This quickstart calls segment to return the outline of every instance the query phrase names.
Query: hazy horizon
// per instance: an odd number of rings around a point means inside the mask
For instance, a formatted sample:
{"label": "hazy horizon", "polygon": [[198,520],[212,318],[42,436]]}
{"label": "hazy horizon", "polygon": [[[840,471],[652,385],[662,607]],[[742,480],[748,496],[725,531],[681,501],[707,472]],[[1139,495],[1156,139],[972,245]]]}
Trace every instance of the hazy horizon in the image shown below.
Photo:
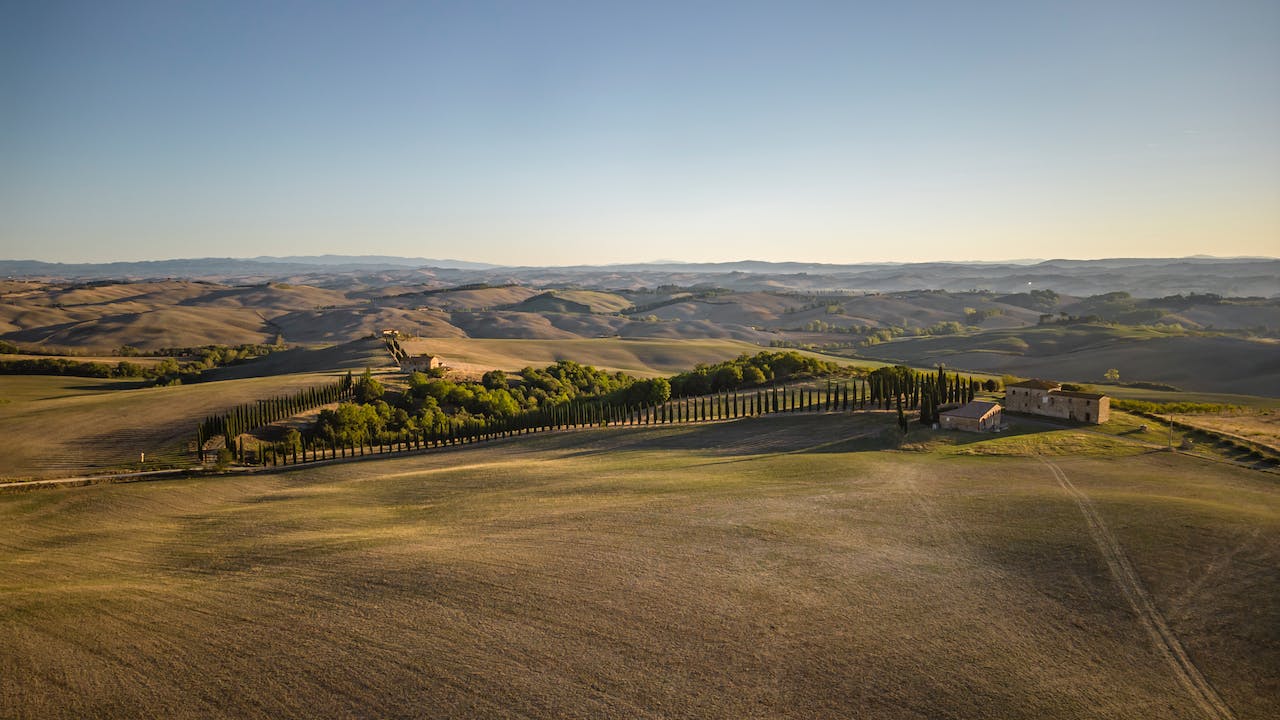
{"label": "hazy horizon", "polygon": [[77,260],[47,260],[34,257],[0,257],[0,262],[34,262],[69,265],[126,264],[211,259],[241,261],[289,261],[331,258],[357,264],[362,260],[368,260],[368,264],[375,264],[379,261],[444,261],[500,267],[600,267],[642,265],[719,265],[751,263],[851,266],[862,265],[961,264],[983,264],[1028,265],[1050,262],[1079,262],[1133,260],[1280,260],[1278,255],[1223,255],[1201,254],[1181,256],[1152,256],[1120,255],[1093,257],[1066,257],[973,259],[945,258],[914,260],[885,260],[845,262],[818,260],[768,260],[750,257],[703,260],[686,260],[675,258],[663,258],[633,261],[590,263],[586,262],[545,264],[537,265],[492,263],[463,256],[434,257],[390,255],[378,253],[358,254],[336,253],[318,253],[303,255],[267,255],[245,256],[195,255],[152,258],[124,258],[97,261]]}
{"label": "hazy horizon", "polygon": [[969,6],[923,1],[888,6],[756,3],[620,6],[569,3],[432,5],[234,2],[188,6],[159,2],[10,4],[0,10],[0,86],[10,110],[0,117],[0,255],[58,262],[106,262],[137,258],[375,253],[515,265],[620,264],[670,257],[709,263],[733,257],[832,264],[1075,257],[1266,256],[1280,244],[1280,4],[1266,2],[1178,0],[1036,6],[1005,1]]}

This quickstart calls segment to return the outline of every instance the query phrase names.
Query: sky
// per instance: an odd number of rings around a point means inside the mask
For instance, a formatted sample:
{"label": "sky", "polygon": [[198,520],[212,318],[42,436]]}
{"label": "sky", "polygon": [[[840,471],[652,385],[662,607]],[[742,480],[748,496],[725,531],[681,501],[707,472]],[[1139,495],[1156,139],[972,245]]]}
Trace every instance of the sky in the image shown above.
{"label": "sky", "polygon": [[273,255],[378,254],[530,265],[598,264],[658,260],[855,262],[1052,258],[1280,255],[1280,3],[1273,0],[772,2],[330,1],[0,2],[0,258],[72,262]]}

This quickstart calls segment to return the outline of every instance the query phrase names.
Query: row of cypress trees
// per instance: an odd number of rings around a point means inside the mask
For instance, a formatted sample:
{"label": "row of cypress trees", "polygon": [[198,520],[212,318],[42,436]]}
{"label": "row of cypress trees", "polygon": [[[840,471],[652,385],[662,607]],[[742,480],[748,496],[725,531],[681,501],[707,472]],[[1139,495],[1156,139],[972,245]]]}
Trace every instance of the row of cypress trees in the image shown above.
{"label": "row of cypress trees", "polygon": [[291,395],[274,397],[238,406],[225,413],[207,417],[197,425],[196,448],[203,449],[209,440],[219,435],[224,436],[227,449],[232,449],[238,436],[254,429],[322,405],[332,403],[351,398],[353,383],[353,376],[349,373],[338,381],[327,385],[308,388]]}
{"label": "row of cypress trees", "polygon": [[941,366],[934,372],[921,372],[901,366],[879,368],[869,374],[868,382],[872,405],[888,410],[900,399],[906,409],[914,410],[923,408],[927,402],[934,408],[945,404],[970,402],[981,385],[973,377],[963,377],[957,373],[948,375]]}
{"label": "row of cypress trees", "polygon": [[727,392],[677,399],[656,405],[620,405],[599,399],[583,398],[502,418],[449,418],[426,429],[356,439],[346,442],[304,436],[298,445],[266,444],[254,452],[241,441],[227,445],[239,463],[277,465],[466,444],[529,433],[586,427],[629,426],[677,424],[730,419],[777,413],[850,411],[869,408],[870,402],[869,386],[864,381],[842,382],[828,381],[824,388],[794,386],[765,388],[750,392]]}
{"label": "row of cypress trees", "polygon": [[[448,417],[429,428],[371,437],[363,437],[346,442],[304,437],[296,445],[267,444],[255,452],[246,449],[242,441],[227,445],[240,463],[276,465],[468,444],[529,433],[585,427],[679,424],[795,412],[840,412],[897,407],[899,424],[906,430],[905,409],[920,409],[922,424],[935,422],[939,405],[971,401],[979,385],[975,379],[946,374],[940,367],[937,373],[922,373],[895,366],[874,371],[864,380],[842,381],[828,380],[825,387],[778,386],[750,391],[734,391],[675,399],[658,405],[622,405],[595,398],[578,398],[568,402],[498,418]],[[266,401],[205,421],[233,439],[243,431],[288,416],[290,407],[305,409],[351,396],[352,381],[349,376],[335,385],[303,391],[290,401]]]}

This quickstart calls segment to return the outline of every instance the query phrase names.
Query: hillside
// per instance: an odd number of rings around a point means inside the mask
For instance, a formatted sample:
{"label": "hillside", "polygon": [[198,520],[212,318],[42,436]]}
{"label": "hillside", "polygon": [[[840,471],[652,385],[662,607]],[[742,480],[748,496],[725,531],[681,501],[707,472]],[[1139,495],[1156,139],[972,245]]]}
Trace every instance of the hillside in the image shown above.
{"label": "hillside", "polygon": [[[1122,448],[1044,463],[1029,456],[883,451],[882,419],[767,418],[682,428],[584,431],[506,441],[482,448],[220,480],[171,481],[0,495],[0,520],[7,530],[0,574],[7,612],[0,614],[0,703],[11,717],[382,716],[813,718],[879,717],[1193,719],[1210,715],[1181,681],[1204,683],[1213,698],[1240,720],[1270,717],[1280,695],[1280,577],[1280,495],[1270,477],[1198,459]],[[1072,430],[1044,435],[1038,447],[1062,446]],[[1107,553],[1120,553],[1133,572],[1121,579]],[[1187,666],[1171,663],[1167,641],[1186,654]],[[1167,638],[1150,633],[1143,619],[1166,626]],[[1136,587],[1150,600],[1146,607],[1130,601]]]}
{"label": "hillside", "polygon": [[[1118,369],[1123,380],[1167,383],[1191,391],[1280,396],[1280,299],[1234,298],[1202,293],[1142,298],[1123,290],[1081,297],[1035,288],[1013,292],[916,290],[892,292],[753,290],[665,285],[629,290],[542,288],[502,281],[438,287],[438,281],[385,284],[384,272],[313,286],[279,282],[238,285],[201,281],[8,282],[0,287],[0,341],[7,352],[69,352],[108,358],[125,344],[146,350],[204,345],[276,344],[313,349],[344,345],[380,335],[386,329],[434,341],[466,338],[560,343],[612,339],[667,343],[679,349],[688,341],[735,341],[761,347],[796,347],[925,367],[940,363],[968,370],[1097,383],[1108,369]],[[646,362],[625,364],[641,373],[652,369]],[[311,355],[299,369],[319,367]],[[291,372],[277,360],[272,373]]]}
{"label": "hillside", "polygon": [[[302,373],[168,387],[141,387],[137,381],[48,376],[0,376],[0,396],[11,401],[0,403],[0,437],[5,438],[5,450],[0,455],[0,479],[59,477],[135,468],[141,452],[153,462],[190,461],[189,446],[199,419],[245,403],[335,381],[334,373]],[[253,364],[228,369],[228,376]]]}
{"label": "hillside", "polygon": [[1110,367],[1120,370],[1122,380],[1166,383],[1189,390],[1260,395],[1280,398],[1280,344],[1275,340],[1159,332],[1154,330],[1100,325],[1068,325],[992,331],[963,336],[907,338],[876,345],[860,353],[867,357],[925,367],[941,363],[960,369],[1098,383]]}
{"label": "hillside", "polygon": [[[193,259],[95,265],[0,260],[0,277],[66,280],[184,278],[238,284],[273,281],[329,286],[401,286],[429,281],[435,286],[522,284],[535,287],[574,287],[628,290],[672,285],[726,288],[741,291],[825,292],[834,289],[857,291],[893,292],[931,288],[963,293],[974,289],[1000,293],[1026,292],[1030,288],[1049,288],[1068,295],[1085,296],[1123,290],[1140,297],[1156,298],[1181,293],[1214,293],[1225,296],[1280,297],[1280,260],[1273,258],[1116,258],[1092,260],[1052,260],[1025,262],[955,262],[838,264],[746,261],[718,263],[646,263],[600,266],[547,267],[498,267],[444,260],[350,257],[320,258]],[[483,309],[493,305],[471,305],[464,309]]]}
{"label": "hillside", "polygon": [[760,351],[759,347],[738,341],[713,339],[695,340],[635,340],[615,338],[556,340],[508,340],[465,338],[445,338],[401,341],[405,350],[412,354],[431,354],[440,356],[452,367],[481,372],[495,368],[510,371],[517,371],[527,366],[543,367],[565,359],[613,371],[622,371],[641,377],[668,375],[687,370],[700,363],[711,364]]}

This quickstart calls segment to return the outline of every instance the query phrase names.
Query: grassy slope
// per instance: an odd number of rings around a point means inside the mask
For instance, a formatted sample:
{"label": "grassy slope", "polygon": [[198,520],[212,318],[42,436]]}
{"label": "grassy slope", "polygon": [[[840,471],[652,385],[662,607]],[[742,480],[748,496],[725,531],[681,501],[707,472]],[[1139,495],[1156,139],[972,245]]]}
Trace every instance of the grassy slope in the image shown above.
{"label": "grassy slope", "polygon": [[171,460],[181,456],[194,435],[196,423],[203,417],[246,402],[332,381],[336,376],[326,373],[299,374],[169,387],[138,388],[138,382],[39,376],[0,376],[0,396],[9,397],[9,387],[20,400],[0,405],[0,437],[4,437],[4,452],[0,454],[0,478],[50,477],[131,467],[143,451],[153,460]]}
{"label": "grassy slope", "polygon": [[[80,395],[94,394],[109,390],[120,390],[134,388],[139,384],[136,379],[87,378],[69,376],[41,376],[14,375],[0,377],[0,401],[0,405],[6,405]],[[16,407],[11,407],[10,411],[16,410]]]}
{"label": "grassy slope", "polygon": [[[0,479],[54,477],[127,468],[145,451],[150,459],[169,462],[181,456],[198,420],[232,406],[331,381],[329,373],[366,367],[379,368],[392,364],[380,340],[363,340],[327,348],[290,350],[209,373],[217,381],[177,387],[138,389],[140,382],[33,376],[0,376],[0,404],[0,432],[7,440],[6,450],[0,457]],[[563,358],[642,376],[667,375],[688,369],[701,362],[711,363],[762,350],[758,346],[727,340],[682,341],[605,339],[556,341],[435,338],[403,342],[409,352],[441,354],[450,366],[475,375],[494,368],[517,370],[526,366],[545,366]]]}
{"label": "grassy slope", "polygon": [[556,290],[555,295],[570,301],[588,306],[592,312],[603,313],[614,313],[632,307],[632,302],[623,297],[616,294],[602,291],[584,290]]}
{"label": "grassy slope", "polygon": [[[709,717],[1195,718],[1198,713],[1118,593],[1077,509],[1045,467],[1031,458],[867,451],[878,443],[860,437],[882,419],[778,418],[699,427],[565,433],[434,455],[223,480],[181,481],[0,496],[0,521],[8,528],[0,555],[0,706],[16,717],[180,715],[298,716]],[[1157,607],[1207,678],[1240,718],[1266,717],[1280,696],[1280,492],[1269,477],[1176,455],[1058,458],[1120,540]]]}
{"label": "grassy slope", "polygon": [[1142,400],[1159,403],[1195,402],[1202,403],[1236,405],[1257,410],[1280,409],[1280,398],[1224,393],[1149,390],[1141,388],[1133,388],[1103,384],[1095,384],[1094,388],[1113,397],[1125,399]]}
{"label": "grassy slope", "polygon": [[341,370],[359,370],[367,367],[373,369],[397,366],[380,336],[372,339],[363,339],[326,347],[312,348],[295,348],[278,352],[247,362],[206,371],[206,379],[220,380]]}
{"label": "grassy slope", "polygon": [[1125,379],[1164,382],[1189,390],[1222,393],[1243,393],[1280,397],[1280,367],[1273,361],[1280,349],[1276,342],[1224,337],[1164,334],[1135,328],[1084,325],[991,331],[972,335],[911,338],[878,345],[864,351],[868,356],[926,366],[940,361],[958,368],[1087,382],[1099,382],[1108,368],[1118,368]]}
{"label": "grassy slope", "polygon": [[433,293],[422,296],[421,303],[450,310],[478,310],[515,304],[541,293],[538,289],[522,286],[507,286]]}
{"label": "grassy slope", "polygon": [[414,354],[428,353],[442,356],[447,364],[457,367],[469,366],[486,369],[518,370],[526,366],[543,366],[565,359],[612,370],[620,370],[639,376],[667,375],[689,369],[699,362],[712,363],[734,358],[743,353],[754,354],[765,349],[748,343],[730,340],[638,340],[613,338],[546,340],[451,338],[434,338],[404,341],[405,349]]}

